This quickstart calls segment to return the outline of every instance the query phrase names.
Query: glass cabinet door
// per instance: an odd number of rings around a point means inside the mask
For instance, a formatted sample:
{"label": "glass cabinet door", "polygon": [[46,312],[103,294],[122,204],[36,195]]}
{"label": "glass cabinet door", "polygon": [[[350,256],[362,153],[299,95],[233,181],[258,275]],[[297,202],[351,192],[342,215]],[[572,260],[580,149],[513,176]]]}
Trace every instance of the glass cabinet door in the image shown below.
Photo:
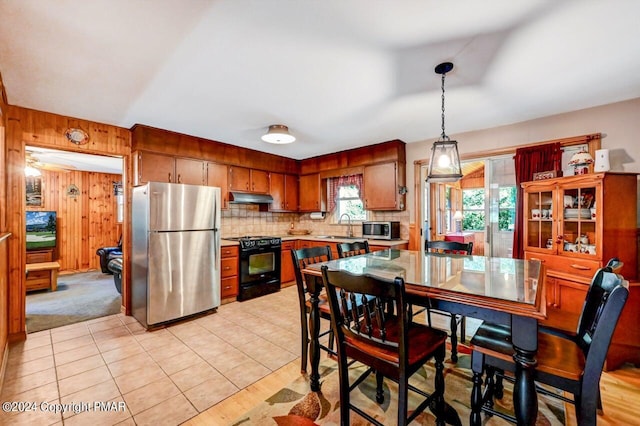
{"label": "glass cabinet door", "polygon": [[526,226],[526,245],[530,248],[537,248],[551,251],[555,251],[554,236],[554,225],[553,194],[552,190],[547,190],[543,191],[536,191],[525,193],[527,213]]}
{"label": "glass cabinet door", "polygon": [[589,187],[567,188],[561,188],[560,198],[563,202],[561,228],[559,232],[564,241],[558,249],[564,252],[579,253],[587,255],[596,255],[597,245],[596,220],[597,222],[596,212],[597,202],[596,198],[598,193],[595,186]]}

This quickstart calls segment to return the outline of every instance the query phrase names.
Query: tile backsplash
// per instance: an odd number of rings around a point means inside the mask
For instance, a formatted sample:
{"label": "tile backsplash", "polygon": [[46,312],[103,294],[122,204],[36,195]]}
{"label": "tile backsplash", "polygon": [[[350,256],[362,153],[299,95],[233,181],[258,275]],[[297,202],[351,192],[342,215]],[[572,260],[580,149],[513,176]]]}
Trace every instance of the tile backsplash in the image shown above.
{"label": "tile backsplash", "polygon": [[[250,235],[285,236],[292,227],[297,230],[310,230],[312,235],[347,235],[348,224],[337,225],[330,214],[326,214],[324,219],[311,219],[310,213],[283,213],[261,212],[258,205],[248,204],[231,204],[228,210],[222,210],[222,238]],[[401,239],[408,239],[409,233],[409,214],[406,210],[401,212],[370,212],[370,221],[401,221]],[[354,222],[352,228],[355,236],[362,236],[360,222]]]}

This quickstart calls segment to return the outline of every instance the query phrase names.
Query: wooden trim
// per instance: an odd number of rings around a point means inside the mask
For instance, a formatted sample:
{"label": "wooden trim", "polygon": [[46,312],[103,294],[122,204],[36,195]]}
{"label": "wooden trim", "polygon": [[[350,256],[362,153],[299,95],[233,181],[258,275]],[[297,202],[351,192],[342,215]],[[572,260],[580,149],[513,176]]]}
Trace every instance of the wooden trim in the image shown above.
{"label": "wooden trim", "polygon": [[364,166],[357,166],[355,167],[348,167],[320,172],[320,178],[322,179],[353,175],[360,174],[364,174]]}
{"label": "wooden trim", "polygon": [[[590,153],[595,156],[595,150],[600,149],[601,145],[601,133],[593,133],[595,134],[590,134],[572,137],[550,140],[519,145],[513,145],[508,147],[491,150],[467,153],[460,156],[460,160],[470,160],[485,157],[515,154],[515,150],[519,148],[538,146],[553,143],[560,143],[562,147],[577,145],[588,143],[590,143]],[[429,163],[429,159],[420,159],[413,162],[416,164],[425,165]],[[591,142],[594,142],[593,153],[591,150]]]}

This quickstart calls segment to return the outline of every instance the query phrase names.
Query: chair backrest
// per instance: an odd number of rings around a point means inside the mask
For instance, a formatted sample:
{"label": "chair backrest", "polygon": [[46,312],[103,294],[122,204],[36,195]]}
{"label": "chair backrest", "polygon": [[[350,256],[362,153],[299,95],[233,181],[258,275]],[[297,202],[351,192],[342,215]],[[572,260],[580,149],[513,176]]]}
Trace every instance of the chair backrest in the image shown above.
{"label": "chair backrest", "polygon": [[425,241],[425,251],[428,252],[471,255],[473,248],[473,242],[466,243],[462,243],[453,241]]}
{"label": "chair backrest", "polygon": [[616,257],[610,259],[607,263],[605,267],[609,268],[611,273],[612,272],[618,274],[620,273],[625,263],[621,261]]}
{"label": "chair backrest", "polygon": [[585,322],[583,331],[579,336],[578,344],[582,346],[586,356],[583,383],[598,383],[615,329],[629,294],[629,283],[620,276],[611,272],[602,271],[602,277],[596,288],[601,289],[597,292],[600,296],[598,301],[594,295],[586,306],[586,317],[584,311],[581,320],[581,327]]}
{"label": "chair backrest", "polygon": [[[597,270],[593,277],[586,295],[578,322],[576,334],[579,337],[585,333],[588,328],[593,328],[593,322],[597,312],[601,299],[606,294],[606,289],[603,291],[603,284],[604,272],[617,274],[623,268],[623,263],[619,259],[614,257],[608,261],[604,267]],[[611,284],[604,283],[605,287],[611,289]],[[611,276],[607,277],[611,280]]]}
{"label": "chair backrest", "polygon": [[364,241],[341,243],[337,244],[337,247],[339,258],[343,258],[368,253],[370,252],[368,241],[364,240]]}
{"label": "chair backrest", "polygon": [[[628,287],[628,283],[619,275],[611,272],[611,268],[607,266],[597,271],[588,290],[578,324],[577,335],[577,342],[586,354],[590,351],[594,339],[594,335],[600,324],[606,308],[610,302],[613,291],[621,287]],[[617,323],[617,316],[614,321]],[[614,333],[612,328],[611,333]]]}
{"label": "chair backrest", "polygon": [[330,245],[320,246],[299,249],[291,251],[296,281],[298,288],[299,297],[304,301],[306,290],[306,286],[304,278],[301,271],[308,265],[325,261],[332,260],[332,254]]}
{"label": "chair backrest", "polygon": [[[343,271],[330,271],[327,266],[322,266],[323,281],[329,301],[333,328],[338,346],[338,354],[361,361],[368,365],[371,358],[380,358],[380,354],[386,354],[385,360],[402,368],[407,364],[408,331],[409,321],[404,281],[400,276],[390,281],[367,275],[356,275]],[[394,327],[394,332],[393,341],[388,340],[387,329],[392,323]],[[361,306],[361,309],[350,309],[350,306]],[[393,313],[395,307],[396,314]]]}

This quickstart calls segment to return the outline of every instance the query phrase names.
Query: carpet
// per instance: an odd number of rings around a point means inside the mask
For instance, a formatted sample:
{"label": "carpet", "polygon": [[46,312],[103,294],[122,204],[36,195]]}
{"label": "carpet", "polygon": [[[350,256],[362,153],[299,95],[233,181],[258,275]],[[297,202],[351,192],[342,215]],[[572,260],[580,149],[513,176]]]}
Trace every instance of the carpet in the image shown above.
{"label": "carpet", "polygon": [[58,282],[57,291],[53,292],[46,290],[28,293],[26,299],[26,321],[27,333],[33,333],[39,331],[55,328],[95,318],[119,313],[121,308],[121,296],[115,288],[113,276],[97,272],[89,272],[58,276]]}
{"label": "carpet", "polygon": [[[301,376],[263,402],[235,420],[234,425],[275,425],[279,426],[298,425],[336,425],[340,423],[339,407],[338,367],[336,362],[330,359],[324,359],[320,365],[322,387],[320,392],[310,392],[308,375]],[[447,404],[447,424],[469,424],[471,383],[470,356],[462,354],[456,365],[445,363],[445,400]],[[350,393],[352,402],[386,425],[396,424],[397,402],[397,385],[385,378],[385,400],[382,405],[375,402],[375,376],[372,374]],[[561,401],[539,395],[539,411],[536,425],[564,425],[564,409]],[[409,380],[411,384],[430,393],[433,391],[433,380],[435,373],[432,363],[428,363]],[[496,400],[495,409],[512,412],[512,385],[506,382],[503,400]],[[429,425],[435,424],[435,416],[427,409],[416,418],[412,424]],[[509,423],[495,416],[489,417],[483,414],[483,425],[509,425]],[[350,367],[351,382],[366,369],[363,365],[356,363]],[[368,424],[363,418],[351,412],[351,425],[358,426]],[[417,394],[410,391],[409,412],[421,402]]]}

